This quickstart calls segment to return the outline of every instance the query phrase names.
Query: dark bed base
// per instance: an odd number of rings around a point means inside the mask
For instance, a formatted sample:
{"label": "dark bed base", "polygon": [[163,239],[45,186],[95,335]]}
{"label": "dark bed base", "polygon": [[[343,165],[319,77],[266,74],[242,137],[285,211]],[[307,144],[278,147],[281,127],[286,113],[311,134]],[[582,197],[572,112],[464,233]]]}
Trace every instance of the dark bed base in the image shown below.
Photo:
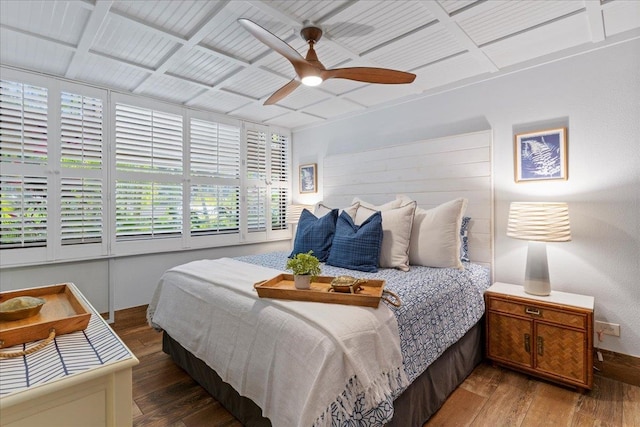
{"label": "dark bed base", "polygon": [[[483,358],[483,330],[481,321],[456,343],[447,350],[394,401],[394,417],[387,427],[422,426],[440,407],[451,393],[473,370]],[[238,394],[230,385],[222,381],[218,374],[210,368],[201,360],[192,355],[165,332],[163,338],[163,351],[171,356],[173,360],[203,387],[246,427],[271,427],[270,421],[261,415],[261,409],[251,400]]]}

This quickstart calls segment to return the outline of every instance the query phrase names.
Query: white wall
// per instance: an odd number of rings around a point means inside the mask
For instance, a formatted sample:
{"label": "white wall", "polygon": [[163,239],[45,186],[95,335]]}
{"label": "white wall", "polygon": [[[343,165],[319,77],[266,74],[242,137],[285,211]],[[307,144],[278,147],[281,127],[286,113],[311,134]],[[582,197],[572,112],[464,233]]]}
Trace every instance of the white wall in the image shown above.
{"label": "white wall", "polygon": [[3,269],[0,275],[0,290],[5,291],[33,287],[65,282],[73,282],[100,313],[109,312],[109,299],[113,301],[113,309],[116,310],[148,304],[160,277],[165,270],[180,264],[195,260],[237,256],[274,251],[283,251],[290,250],[290,239],[266,243],[251,244],[195,250],[124,257],[108,259]]}
{"label": "white wall", "polygon": [[[293,135],[294,171],[299,163],[318,162],[319,193],[315,195],[297,195],[296,200],[303,203],[311,203],[322,198],[322,158],[328,154],[357,151],[363,149],[491,128],[494,136],[493,159],[495,194],[495,280],[522,284],[526,257],[526,242],[505,237],[509,202],[514,201],[565,201],[569,203],[573,241],[566,243],[548,243],[549,266],[553,289],[596,296],[595,319],[621,324],[621,338],[605,336],[599,347],[640,357],[640,39],[588,53],[365,114],[295,131]],[[569,180],[515,184],[513,176],[513,136],[515,132],[559,126],[568,126]]]}

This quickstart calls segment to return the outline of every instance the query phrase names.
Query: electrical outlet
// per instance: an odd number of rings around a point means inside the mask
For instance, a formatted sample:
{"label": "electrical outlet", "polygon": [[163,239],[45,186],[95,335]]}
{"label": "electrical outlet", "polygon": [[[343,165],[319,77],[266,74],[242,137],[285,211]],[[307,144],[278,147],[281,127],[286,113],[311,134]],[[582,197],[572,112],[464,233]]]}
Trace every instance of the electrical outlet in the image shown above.
{"label": "electrical outlet", "polygon": [[619,337],[620,335],[620,325],[618,324],[599,321],[595,321],[595,332],[601,332],[606,335],[609,335]]}

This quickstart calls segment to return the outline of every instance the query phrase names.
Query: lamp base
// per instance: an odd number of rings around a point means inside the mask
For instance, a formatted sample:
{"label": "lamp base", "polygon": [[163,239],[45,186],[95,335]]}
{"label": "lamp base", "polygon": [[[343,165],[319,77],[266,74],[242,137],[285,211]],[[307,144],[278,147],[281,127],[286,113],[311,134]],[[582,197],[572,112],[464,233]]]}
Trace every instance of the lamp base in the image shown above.
{"label": "lamp base", "polygon": [[538,242],[530,241],[528,246],[526,270],[524,285],[524,291],[529,294],[541,296],[546,296],[550,295],[551,291],[548,268],[548,263],[546,249],[546,244],[543,242]]}
{"label": "lamp base", "polygon": [[546,296],[550,295],[551,291],[550,283],[541,281],[529,280],[525,280],[524,287],[524,292],[533,295],[542,296]]}

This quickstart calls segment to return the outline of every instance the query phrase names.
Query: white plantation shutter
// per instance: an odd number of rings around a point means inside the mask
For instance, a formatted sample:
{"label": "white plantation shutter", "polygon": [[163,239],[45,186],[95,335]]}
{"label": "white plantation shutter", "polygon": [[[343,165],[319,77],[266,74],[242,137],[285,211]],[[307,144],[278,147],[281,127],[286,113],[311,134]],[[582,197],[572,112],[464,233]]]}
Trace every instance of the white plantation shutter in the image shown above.
{"label": "white plantation shutter", "polygon": [[247,203],[247,220],[249,232],[262,232],[266,231],[266,215],[267,211],[266,206],[266,195],[267,191],[266,187],[256,187],[258,186],[248,188],[246,197]]}
{"label": "white plantation shutter", "polygon": [[16,176],[2,174],[0,178],[0,202],[2,217],[0,232],[1,248],[20,248],[40,246],[47,246],[47,176]]}
{"label": "white plantation shutter", "polygon": [[66,92],[61,92],[61,161],[62,167],[77,167],[93,169],[101,169],[103,161],[102,157],[103,137],[103,108],[101,99],[94,98]]}
{"label": "white plantation shutter", "polygon": [[257,128],[246,128],[247,157],[246,161],[247,167],[247,229],[249,233],[267,232],[268,237],[273,230],[287,230],[286,215],[286,207],[290,200],[290,147],[289,136],[275,132],[269,132],[268,128]]}
{"label": "white plantation shutter", "polygon": [[246,162],[247,186],[246,202],[247,208],[247,229],[249,233],[266,232],[267,200],[266,202],[267,186],[266,180],[267,174],[267,134],[265,130],[247,128],[245,133],[246,137],[246,151],[247,155]]}
{"label": "white plantation shutter", "polygon": [[191,235],[219,233],[231,233],[239,231],[239,186],[200,185],[191,185],[190,205],[191,209]]}
{"label": "white plantation shutter", "polygon": [[63,245],[86,243],[98,243],[102,241],[103,210],[102,205],[102,180],[86,178],[63,178],[61,180],[61,237]]}
{"label": "white plantation shutter", "polygon": [[0,168],[2,172],[0,188],[0,209],[1,215],[0,238],[0,249],[13,248],[42,247],[47,245],[48,206],[47,202],[48,180],[48,89],[44,87],[2,79],[0,83]]}
{"label": "white plantation shutter", "polygon": [[143,108],[118,103],[115,108],[116,132],[116,169],[123,171],[158,172],[181,174],[183,169],[183,161],[182,157],[183,143],[182,117],[178,115],[165,113]]}
{"label": "white plantation shutter", "polygon": [[202,176],[238,179],[240,172],[240,127],[196,119],[191,119],[190,166],[190,172],[192,176]]}
{"label": "white plantation shutter", "polygon": [[62,245],[69,245],[102,242],[104,216],[103,201],[103,104],[101,99],[63,91],[61,95],[60,162],[61,173],[60,190],[60,216]]}
{"label": "white plantation shutter", "polygon": [[238,233],[240,226],[240,130],[239,126],[198,119],[190,119],[190,202],[190,235],[221,234]]}
{"label": "white plantation shutter", "polygon": [[248,179],[257,180],[266,180],[267,164],[267,158],[266,154],[267,148],[266,140],[267,134],[263,131],[251,129],[247,129],[246,132],[247,156],[246,162],[247,166],[247,175]]}
{"label": "white plantation shutter", "polygon": [[182,232],[183,189],[181,181],[183,169],[183,116],[120,103],[115,104],[115,136],[116,148],[115,152],[116,170],[115,198],[116,222],[116,240],[148,239],[180,236]]}
{"label": "white plantation shutter", "polygon": [[271,134],[270,154],[271,164],[270,172],[271,178],[271,224],[272,230],[281,230],[287,228],[286,217],[286,207],[289,202],[289,190],[290,186],[289,179],[290,172],[289,147],[289,136],[273,132]]}
{"label": "white plantation shutter", "polygon": [[116,235],[119,240],[176,236],[181,234],[182,228],[182,185],[173,183],[137,182],[120,180],[116,184]]}
{"label": "white plantation shutter", "polygon": [[48,151],[47,141],[48,101],[48,90],[43,87],[16,82],[2,79],[0,83],[0,156],[1,162],[9,162],[41,165],[46,164]]}

